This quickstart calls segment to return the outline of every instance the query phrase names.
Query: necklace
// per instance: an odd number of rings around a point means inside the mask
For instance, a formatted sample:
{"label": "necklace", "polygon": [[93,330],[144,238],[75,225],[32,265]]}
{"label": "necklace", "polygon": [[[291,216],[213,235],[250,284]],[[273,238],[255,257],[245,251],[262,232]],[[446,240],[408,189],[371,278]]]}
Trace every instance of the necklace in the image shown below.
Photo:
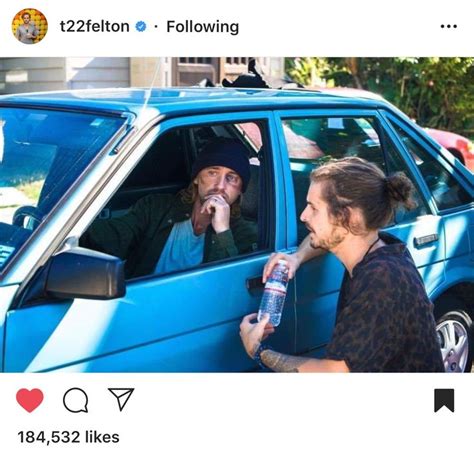
{"label": "necklace", "polygon": [[365,254],[364,253],[363,259],[365,258],[370,251],[380,239],[380,237],[378,237],[369,247]]}

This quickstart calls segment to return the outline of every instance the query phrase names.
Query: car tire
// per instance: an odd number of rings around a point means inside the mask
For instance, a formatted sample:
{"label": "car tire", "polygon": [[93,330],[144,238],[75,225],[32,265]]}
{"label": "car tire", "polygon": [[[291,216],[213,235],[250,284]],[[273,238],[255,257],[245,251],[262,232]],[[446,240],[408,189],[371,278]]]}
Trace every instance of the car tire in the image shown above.
{"label": "car tire", "polygon": [[473,345],[472,332],[472,320],[465,310],[460,309],[447,312],[436,321],[436,329],[441,348],[444,364],[446,372],[471,372],[472,366]]}

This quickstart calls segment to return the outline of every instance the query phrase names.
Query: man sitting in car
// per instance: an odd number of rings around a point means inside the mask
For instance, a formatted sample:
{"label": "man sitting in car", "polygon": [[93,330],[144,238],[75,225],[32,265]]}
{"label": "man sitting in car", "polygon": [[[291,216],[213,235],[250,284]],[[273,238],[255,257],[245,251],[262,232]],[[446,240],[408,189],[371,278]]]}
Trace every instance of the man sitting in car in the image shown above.
{"label": "man sitting in car", "polygon": [[240,213],[239,199],[246,189],[250,179],[250,168],[246,147],[238,139],[216,138],[211,141],[202,149],[193,165],[190,186],[176,195],[166,194],[157,194],[149,195],[141,199],[122,217],[106,220],[96,220],[81,239],[81,245],[114,255],[126,261],[125,272],[127,278],[163,273],[190,268],[204,262],[216,261],[252,251],[256,248],[257,234],[256,224],[244,219]]}

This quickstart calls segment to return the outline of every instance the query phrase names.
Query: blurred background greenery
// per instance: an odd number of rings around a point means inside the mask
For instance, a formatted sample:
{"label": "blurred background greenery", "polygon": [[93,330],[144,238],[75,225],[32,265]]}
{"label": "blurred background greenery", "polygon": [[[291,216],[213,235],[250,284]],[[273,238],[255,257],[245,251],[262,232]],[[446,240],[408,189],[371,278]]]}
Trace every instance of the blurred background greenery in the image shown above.
{"label": "blurred background greenery", "polygon": [[380,95],[403,111],[421,126],[449,130],[474,139],[474,58],[405,57],[393,58],[323,58],[301,57],[299,58],[285,58],[285,69],[288,76],[307,87],[316,87],[320,86],[333,87],[341,86],[367,90]]}

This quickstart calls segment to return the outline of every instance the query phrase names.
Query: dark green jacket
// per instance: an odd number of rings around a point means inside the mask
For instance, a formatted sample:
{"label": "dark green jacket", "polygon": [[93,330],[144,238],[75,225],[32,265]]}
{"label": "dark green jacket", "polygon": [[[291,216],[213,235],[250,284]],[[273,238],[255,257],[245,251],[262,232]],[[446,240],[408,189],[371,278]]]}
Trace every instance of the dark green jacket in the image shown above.
{"label": "dark green jacket", "polygon": [[[175,223],[190,219],[193,205],[184,203],[180,195],[154,194],[141,199],[122,217],[105,220],[96,220],[80,240],[82,246],[110,254],[126,260],[125,269],[125,274],[127,278],[139,277],[153,273],[160,256]],[[231,219],[229,230],[216,235],[211,225],[206,232],[203,258],[203,262],[215,261],[253,251],[257,248],[257,224],[241,218]]]}

